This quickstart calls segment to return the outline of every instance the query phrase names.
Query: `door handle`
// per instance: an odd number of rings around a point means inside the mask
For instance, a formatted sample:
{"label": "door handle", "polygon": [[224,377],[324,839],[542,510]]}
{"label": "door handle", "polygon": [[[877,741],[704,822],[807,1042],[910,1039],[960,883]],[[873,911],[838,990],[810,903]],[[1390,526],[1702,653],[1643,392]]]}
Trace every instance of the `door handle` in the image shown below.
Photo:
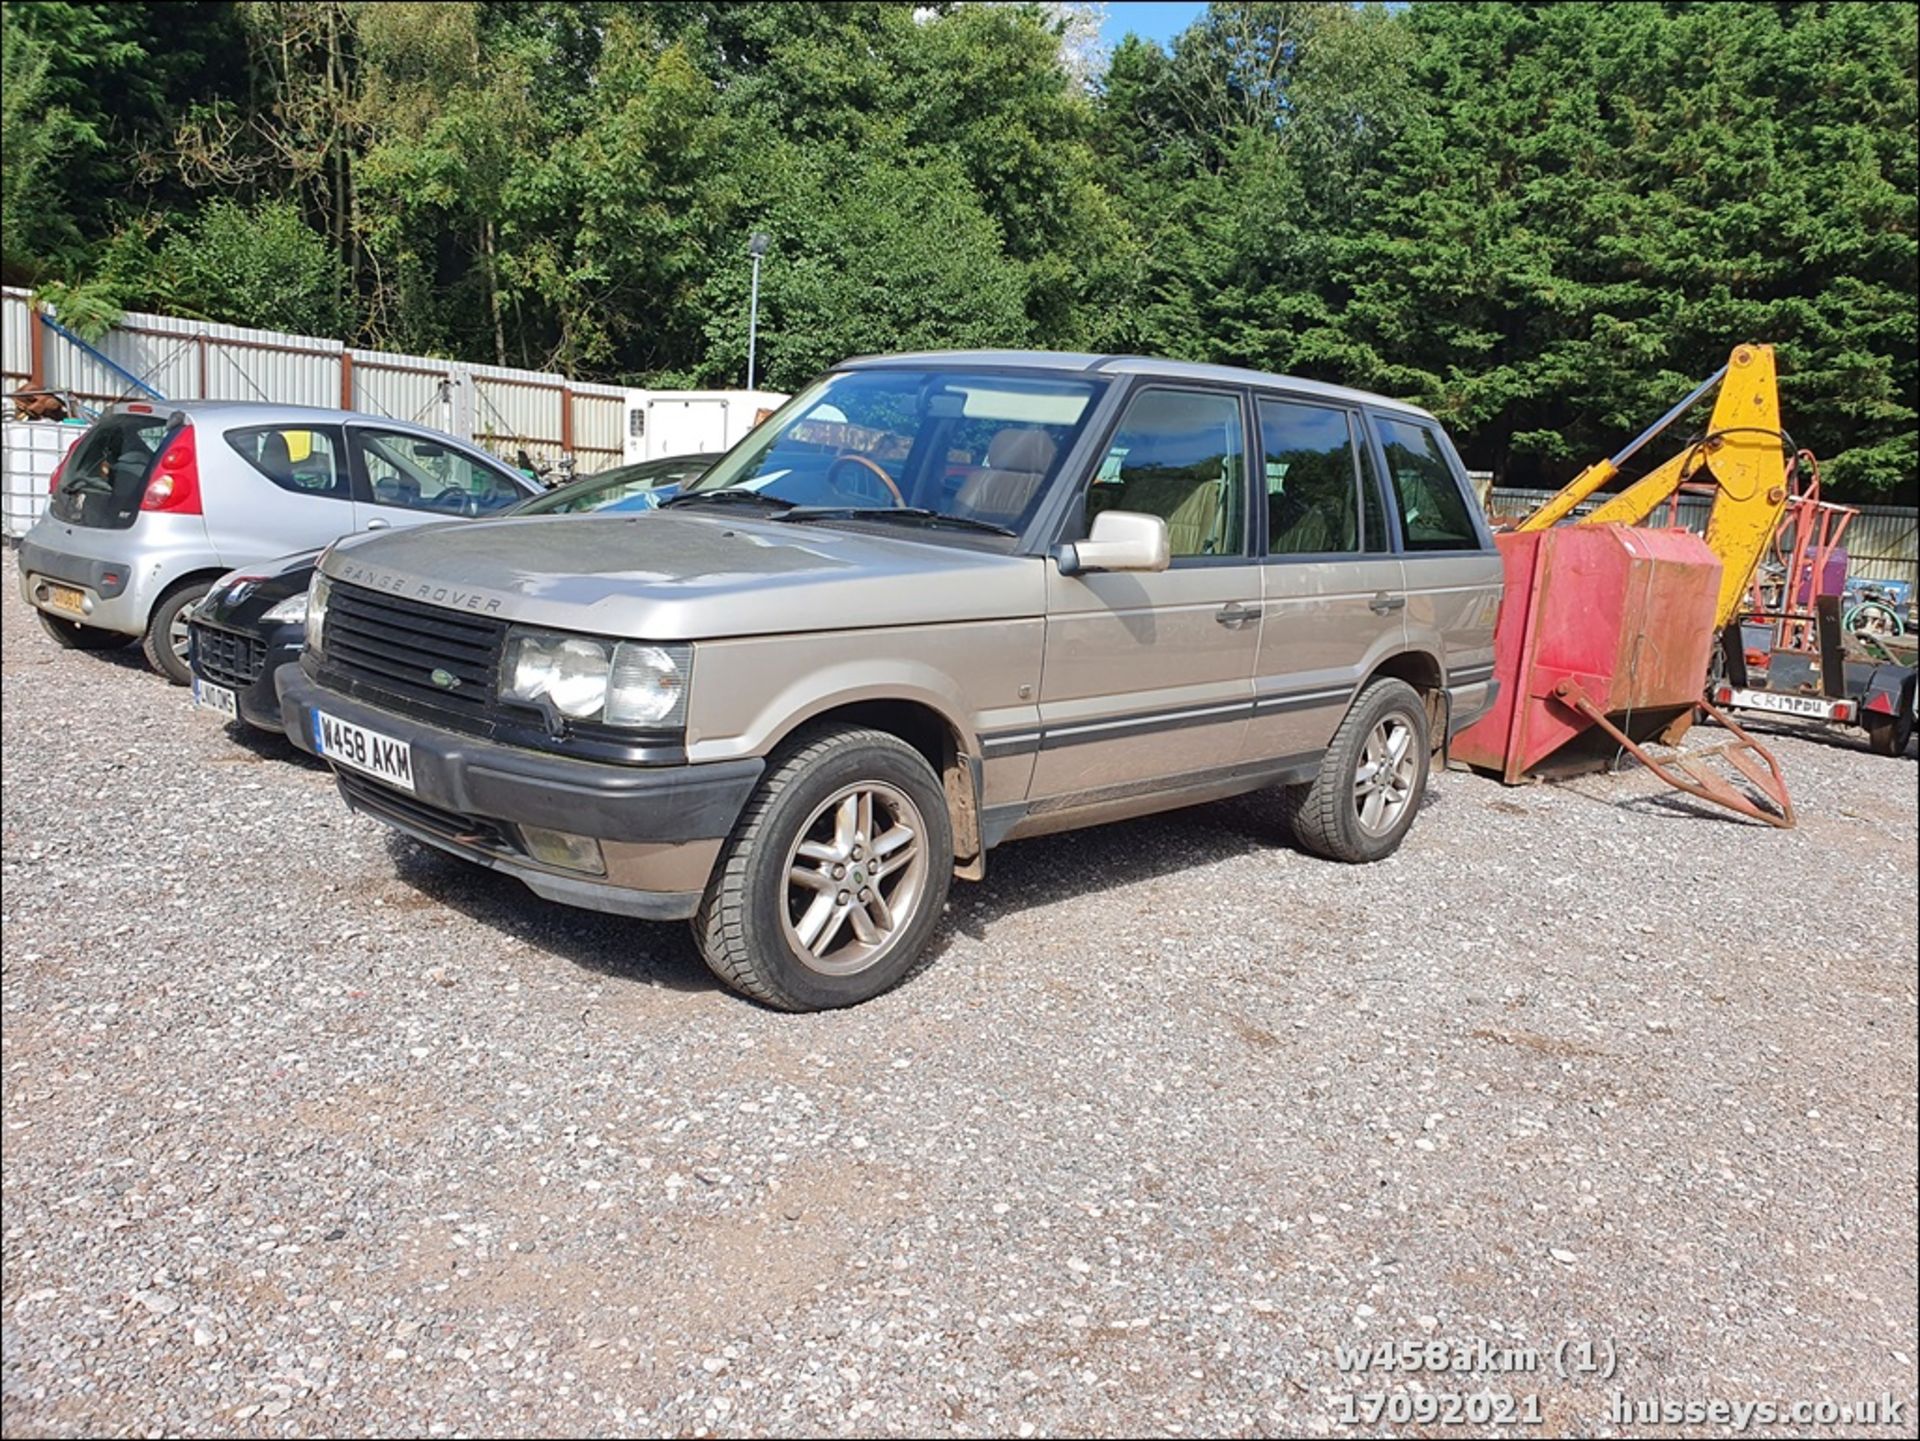
{"label": "door handle", "polygon": [[1370,610],[1377,614],[1384,614],[1405,608],[1407,601],[1404,595],[1390,595],[1382,590],[1369,603]]}
{"label": "door handle", "polygon": [[1230,629],[1237,629],[1251,621],[1258,619],[1261,613],[1260,608],[1256,606],[1250,607],[1238,601],[1228,604],[1216,613],[1215,619],[1219,624]]}
{"label": "door handle", "polygon": [[365,528],[370,531],[389,528],[390,522],[384,519],[376,518],[369,521]]}

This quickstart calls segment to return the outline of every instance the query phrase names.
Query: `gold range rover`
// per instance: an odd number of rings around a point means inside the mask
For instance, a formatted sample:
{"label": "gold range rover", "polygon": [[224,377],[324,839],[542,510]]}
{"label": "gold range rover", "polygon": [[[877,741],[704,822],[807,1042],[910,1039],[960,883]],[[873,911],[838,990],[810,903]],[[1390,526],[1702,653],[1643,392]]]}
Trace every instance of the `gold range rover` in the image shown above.
{"label": "gold range rover", "polygon": [[1449,735],[1489,708],[1502,567],[1454,446],[1430,413],[1378,395],[1252,371],[1132,357],[975,351],[850,360],[816,380],[701,477],[648,512],[491,520],[345,539],[328,550],[311,585],[307,650],[276,677],[290,736],[332,764],[350,807],[565,903],[650,920],[691,920],[701,953],[723,982],[770,1005],[797,1010],[846,1006],[888,990],[921,960],[953,879],[985,880],[991,850],[1008,841],[1269,788],[1303,848],[1338,862],[1370,862],[1394,852],[1417,817],[1432,761]]}

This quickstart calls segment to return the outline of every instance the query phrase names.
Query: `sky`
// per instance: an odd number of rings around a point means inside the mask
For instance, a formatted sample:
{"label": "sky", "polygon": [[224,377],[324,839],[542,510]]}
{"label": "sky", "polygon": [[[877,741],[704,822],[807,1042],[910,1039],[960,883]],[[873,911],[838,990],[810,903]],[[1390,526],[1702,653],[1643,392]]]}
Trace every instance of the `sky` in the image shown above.
{"label": "sky", "polygon": [[1101,30],[1102,39],[1109,49],[1116,44],[1130,31],[1165,46],[1205,10],[1204,3],[1119,3],[1109,0],[1107,19]]}

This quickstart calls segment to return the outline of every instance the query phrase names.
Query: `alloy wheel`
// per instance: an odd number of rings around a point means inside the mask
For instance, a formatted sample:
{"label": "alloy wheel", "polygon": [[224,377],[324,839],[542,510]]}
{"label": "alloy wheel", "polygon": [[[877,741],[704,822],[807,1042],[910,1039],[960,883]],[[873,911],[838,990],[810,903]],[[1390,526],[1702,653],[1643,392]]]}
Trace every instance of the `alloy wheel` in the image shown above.
{"label": "alloy wheel", "polygon": [[875,781],[845,786],[819,805],[799,832],[787,858],[783,920],[795,955],[803,965],[824,974],[842,976],[861,972],[881,960],[910,925],[927,888],[926,826],[916,805],[900,789]]}
{"label": "alloy wheel", "polygon": [[1416,734],[1412,725],[1404,716],[1389,714],[1374,725],[1363,747],[1360,765],[1356,769],[1353,790],[1354,805],[1360,825],[1372,834],[1382,834],[1392,829],[1413,799],[1413,787],[1418,774],[1419,759],[1415,751]]}

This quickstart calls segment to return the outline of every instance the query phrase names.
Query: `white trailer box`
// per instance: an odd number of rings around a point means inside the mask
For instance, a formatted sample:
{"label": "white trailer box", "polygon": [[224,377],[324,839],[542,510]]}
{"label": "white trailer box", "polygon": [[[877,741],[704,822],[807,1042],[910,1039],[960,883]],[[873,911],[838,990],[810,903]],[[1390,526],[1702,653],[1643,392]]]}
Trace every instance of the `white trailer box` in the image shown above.
{"label": "white trailer box", "polygon": [[9,539],[18,539],[29,530],[47,508],[52,471],[87,428],[85,421],[6,420],[0,465],[4,472],[4,535]]}
{"label": "white trailer box", "polygon": [[756,425],[789,399],[787,394],[767,391],[725,390],[629,390],[628,395],[623,459],[629,463],[688,454],[728,451]]}

